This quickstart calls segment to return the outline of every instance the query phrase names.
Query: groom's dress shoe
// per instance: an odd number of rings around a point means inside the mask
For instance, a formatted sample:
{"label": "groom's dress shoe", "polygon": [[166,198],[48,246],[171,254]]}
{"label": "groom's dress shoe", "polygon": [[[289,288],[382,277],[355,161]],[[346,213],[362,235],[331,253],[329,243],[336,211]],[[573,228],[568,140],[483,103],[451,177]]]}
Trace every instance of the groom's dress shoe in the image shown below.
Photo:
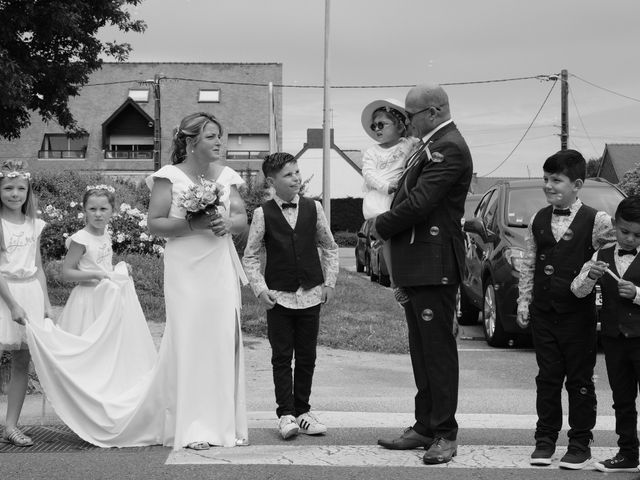
{"label": "groom's dress shoe", "polygon": [[441,464],[450,462],[457,453],[457,442],[454,440],[449,440],[439,437],[433,443],[427,450],[423,458],[423,462],[426,464]]}
{"label": "groom's dress shoe", "polygon": [[422,447],[426,449],[430,447],[434,440],[433,438],[419,434],[411,426],[404,431],[400,437],[391,440],[383,439],[378,439],[378,445],[388,449],[397,450],[407,450]]}

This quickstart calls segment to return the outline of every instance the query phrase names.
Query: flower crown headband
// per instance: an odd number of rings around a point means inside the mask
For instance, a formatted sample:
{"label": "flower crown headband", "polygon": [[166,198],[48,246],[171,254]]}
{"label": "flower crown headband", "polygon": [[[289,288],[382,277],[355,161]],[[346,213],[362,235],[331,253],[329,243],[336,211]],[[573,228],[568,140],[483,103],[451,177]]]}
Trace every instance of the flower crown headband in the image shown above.
{"label": "flower crown headband", "polygon": [[0,178],[16,178],[20,176],[21,176],[28,180],[32,177],[31,176],[30,172],[13,170],[6,173],[0,172]]}
{"label": "flower crown headband", "polygon": [[86,187],[86,191],[95,190],[104,190],[110,193],[115,193],[115,190],[113,186],[102,184],[98,184],[100,185],[90,185]]}

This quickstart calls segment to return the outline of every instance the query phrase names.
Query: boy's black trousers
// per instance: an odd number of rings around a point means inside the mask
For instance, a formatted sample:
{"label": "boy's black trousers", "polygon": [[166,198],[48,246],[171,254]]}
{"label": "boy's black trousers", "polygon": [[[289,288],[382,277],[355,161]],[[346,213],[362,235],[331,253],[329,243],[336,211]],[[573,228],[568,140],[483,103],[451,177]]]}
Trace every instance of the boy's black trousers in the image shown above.
{"label": "boy's black trousers", "polygon": [[637,418],[636,401],[640,379],[640,338],[627,338],[622,335],[615,337],[602,336],[601,341],[604,352],[609,382],[612,391],[616,421],[616,432],[619,436],[618,441],[620,452],[627,459],[637,461],[639,445],[637,431]]}
{"label": "boy's black trousers", "polygon": [[531,316],[531,328],[539,372],[536,377],[537,395],[536,406],[538,419],[536,427],[535,438],[537,443],[555,444],[562,426],[562,406],[561,401],[562,389],[565,378],[569,404],[568,420],[569,426],[569,444],[584,450],[588,448],[593,437],[592,430],[595,426],[597,404],[593,379],[597,351],[596,322],[595,309],[586,311],[564,313],[560,314],[554,311],[542,311],[532,306],[530,310]]}
{"label": "boy's black trousers", "polygon": [[[288,415],[298,416],[311,410],[309,402],[315,365],[317,340],[319,329],[320,304],[304,309],[292,309],[276,304],[273,308],[267,311],[267,321],[268,337],[272,351],[272,365],[277,407],[276,412],[277,416]],[[292,375],[292,362],[295,357],[295,364]]]}

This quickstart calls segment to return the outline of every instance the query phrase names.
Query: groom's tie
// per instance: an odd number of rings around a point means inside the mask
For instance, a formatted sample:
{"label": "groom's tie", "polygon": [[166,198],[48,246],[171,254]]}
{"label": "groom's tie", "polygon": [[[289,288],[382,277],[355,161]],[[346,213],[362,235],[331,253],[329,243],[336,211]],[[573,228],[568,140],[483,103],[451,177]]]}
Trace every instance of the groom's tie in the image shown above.
{"label": "groom's tie", "polygon": [[420,138],[419,144],[418,142],[419,147],[409,159],[406,166],[405,171],[406,171],[415,165],[420,157],[425,148],[425,143]]}

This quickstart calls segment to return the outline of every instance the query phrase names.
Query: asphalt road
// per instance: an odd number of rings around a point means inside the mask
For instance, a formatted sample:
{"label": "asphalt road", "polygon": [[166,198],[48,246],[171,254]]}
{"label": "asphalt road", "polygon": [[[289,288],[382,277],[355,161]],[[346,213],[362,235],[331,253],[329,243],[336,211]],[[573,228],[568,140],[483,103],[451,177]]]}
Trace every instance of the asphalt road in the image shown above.
{"label": "asphalt road", "polygon": [[[482,339],[479,327],[463,327],[458,344],[460,357],[459,454],[448,466],[426,466],[420,461],[424,451],[392,452],[376,447],[377,438],[395,436],[412,423],[414,386],[408,356],[319,349],[312,401],[314,409],[329,427],[328,435],[317,437],[300,436],[290,441],[281,441],[276,430],[268,344],[264,339],[245,338],[250,436],[251,446],[228,449],[216,448],[201,452],[152,447],[137,449],[89,449],[76,446],[59,452],[24,450],[18,453],[0,453],[0,479],[156,479],[364,479],[552,479],[601,478],[602,474],[591,471],[560,471],[556,464],[566,445],[566,429],[560,436],[556,462],[550,467],[535,468],[528,465],[528,457],[532,449],[535,420],[535,358],[532,349],[492,349]],[[595,431],[594,456],[602,460],[615,451],[616,442],[611,401],[603,357],[599,354],[596,372],[599,418]],[[36,431],[40,422],[41,397],[29,396],[23,421]],[[51,432],[63,428],[49,407],[43,421]],[[58,434],[50,444],[58,447],[74,436]],[[640,474],[618,474],[615,478],[640,480]],[[344,264],[348,261],[349,251],[340,253]],[[5,403],[0,402],[0,412],[4,412]]]}

